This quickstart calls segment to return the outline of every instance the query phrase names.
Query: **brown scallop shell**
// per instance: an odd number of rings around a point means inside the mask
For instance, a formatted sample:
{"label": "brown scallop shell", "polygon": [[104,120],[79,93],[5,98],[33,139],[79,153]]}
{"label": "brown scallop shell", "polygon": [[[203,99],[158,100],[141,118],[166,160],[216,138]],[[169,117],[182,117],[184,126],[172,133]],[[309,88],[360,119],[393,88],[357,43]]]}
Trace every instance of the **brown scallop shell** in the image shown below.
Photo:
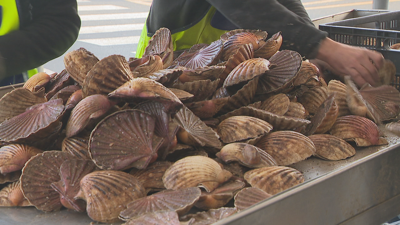
{"label": "brown scallop shell", "polygon": [[222,41],[220,40],[216,40],[206,47],[205,47],[201,49],[194,55],[191,58],[184,66],[191,69],[194,69],[207,66],[215,65],[219,60],[223,47]]}
{"label": "brown scallop shell", "polygon": [[230,56],[226,61],[224,64],[225,68],[223,72],[220,75],[220,85],[221,87],[228,74],[241,63],[249,59],[253,58],[254,54],[253,44],[243,44],[245,45],[240,45],[236,46],[236,49],[232,49],[231,55]]}
{"label": "brown scallop shell", "polygon": [[273,166],[269,167],[264,167],[256,169],[251,170],[245,173],[244,179],[253,187],[259,188],[269,194],[274,195],[285,190],[304,182],[304,178],[303,174],[299,171],[293,168],[282,166]]}
{"label": "brown scallop shell", "polygon": [[95,94],[104,94],[106,95],[113,91],[128,81],[134,78],[134,77],[124,56],[118,55],[111,55],[104,58],[94,65],[92,69],[88,72],[83,82],[82,87],[84,97]]}
{"label": "brown scallop shell", "polygon": [[222,121],[217,127],[217,132],[224,143],[230,143],[244,141],[255,138],[260,137],[266,134],[272,130],[272,125],[265,121],[255,117],[247,116],[232,116]]}
{"label": "brown scallop shell", "polygon": [[0,194],[0,207],[21,207],[32,206],[29,202],[24,196],[21,189],[20,185],[20,181],[16,181],[16,182],[11,183],[1,189]]}
{"label": "brown scallop shell", "polygon": [[162,177],[167,169],[172,165],[172,162],[166,161],[156,161],[148,166],[147,168],[143,169],[139,169],[133,168],[129,173],[138,179],[143,185],[146,190],[153,191],[158,191],[164,189],[165,189],[164,184],[162,180]]}
{"label": "brown scallop shell", "polygon": [[282,116],[283,115],[287,112],[289,108],[290,100],[288,96],[282,93],[280,93],[270,97],[263,101],[259,108],[266,111]]}
{"label": "brown scallop shell", "polygon": [[236,209],[231,207],[221,207],[223,208],[215,209],[211,209],[207,211],[198,212],[195,214],[189,214],[184,216],[180,218],[182,221],[190,221],[189,224],[194,225],[207,225],[212,224],[218,221],[228,217],[238,212],[237,211]]}
{"label": "brown scallop shell", "polygon": [[227,97],[228,98],[223,98],[206,100],[202,101],[189,103],[185,104],[187,108],[188,108],[197,116],[201,119],[205,119],[213,117],[213,116],[219,112],[224,105],[228,103],[229,98]]}
{"label": "brown scallop shell", "polygon": [[256,146],[264,150],[269,154],[276,160],[277,164],[283,166],[290,165],[294,163],[299,162],[308,158],[315,153],[315,146],[311,140],[306,136],[298,132],[292,131],[276,131],[270,133],[263,137],[257,142]]}
{"label": "brown scallop shell", "polygon": [[228,75],[225,80],[223,84],[223,87],[228,87],[244,82],[251,80],[256,77],[261,75],[268,71],[271,64],[270,63],[267,59],[259,58],[253,58],[245,61],[241,63],[232,70]]}
{"label": "brown scallop shell", "polygon": [[283,115],[285,116],[298,118],[303,119],[307,118],[308,114],[308,113],[305,109],[305,108],[301,103],[297,102],[290,102],[289,105],[287,112]]}
{"label": "brown scallop shell", "polygon": [[[380,81],[377,86],[382,85],[390,85],[397,84],[396,79],[396,68],[395,64],[391,61],[387,59],[385,59],[382,67],[378,70],[378,74],[380,79]],[[397,86],[394,88],[398,88]]]}
{"label": "brown scallop shell", "polygon": [[151,213],[161,211],[176,211],[179,215],[183,215],[187,213],[192,207],[199,198],[201,194],[200,188],[196,187],[190,187],[185,189],[173,190],[166,190],[141,198],[137,199],[131,202],[127,206],[127,208],[120,213],[119,218],[125,221],[130,219],[147,213]]}
{"label": "brown scallop shell", "polygon": [[383,145],[388,143],[384,138],[381,138],[378,126],[371,120],[367,118],[359,116],[353,115],[348,115],[346,116],[338,117],[335,123],[329,132],[333,135],[343,139],[347,141],[353,141],[359,146],[365,147],[375,145]]}
{"label": "brown scallop shell", "polygon": [[22,171],[21,179],[21,188],[24,195],[29,201],[33,205],[38,209],[47,212],[60,210],[62,206],[59,193],[54,190],[51,186],[51,183],[60,181],[59,171],[62,163],[68,159],[72,159],[71,155],[65,152],[59,151],[47,151],[33,156],[25,165]]}
{"label": "brown scallop shell", "polygon": [[66,69],[72,78],[82,86],[84,82],[85,78],[90,70],[94,67],[95,64],[99,62],[99,59],[94,55],[90,52],[83,48],[79,48],[79,49],[69,52],[64,56],[64,64]]}
{"label": "brown scallop shell", "polygon": [[74,108],[83,98],[83,94],[82,89],[80,89],[71,94],[71,96],[70,96],[65,104],[65,110],[69,110]]}
{"label": "brown scallop shell", "polygon": [[66,126],[66,136],[69,137],[75,136],[89,125],[103,116],[108,112],[115,103],[113,103],[104,95],[98,94],[94,94],[83,99],[74,107],[69,118],[68,122]]}
{"label": "brown scallop shell", "polygon": [[63,140],[61,149],[63,152],[67,152],[72,155],[79,159],[91,159],[89,155],[88,148],[89,137],[86,137],[74,136],[72,137],[67,137]]}
{"label": "brown scallop shell", "polygon": [[342,139],[332,135],[328,134],[315,134],[308,137],[313,141],[313,142],[316,148],[316,151],[314,155],[320,158],[328,160],[340,160],[348,158],[353,156],[356,154],[356,150],[349,143]]}
{"label": "brown scallop shell", "polygon": [[42,91],[34,93],[24,88],[16,88],[4,95],[0,100],[0,123],[4,121],[20,114],[26,111],[26,109],[36,104],[43,103],[47,101],[44,95],[44,88]]}
{"label": "brown scallop shell", "polygon": [[283,39],[281,33],[282,32],[277,32],[268,39],[268,40],[264,42],[266,43],[260,44],[259,48],[255,51],[254,56],[255,57],[259,57],[267,59],[271,58],[280,48],[282,44]]}
{"label": "brown scallop shell", "polygon": [[29,108],[23,113],[10,119],[5,121],[0,124],[0,141],[9,142],[7,143],[16,142],[21,142],[28,143],[36,141],[41,138],[47,137],[60,129],[61,122],[59,122],[62,116],[64,111],[64,107],[62,99],[56,99],[43,103],[34,105]]}
{"label": "brown scallop shell", "polygon": [[60,90],[65,87],[71,85],[73,85],[75,82],[68,72],[65,69],[58,73],[50,75],[51,77],[50,81],[47,84],[45,88],[46,90],[46,99],[51,99],[52,96]]}
{"label": "brown scallop shell", "polygon": [[297,86],[303,85],[312,86],[322,86],[319,82],[320,72],[317,66],[314,64],[308,61],[303,61],[301,65],[301,67],[295,80],[294,81],[294,85]]}
{"label": "brown scallop shell", "polygon": [[200,80],[182,83],[178,83],[174,85],[174,88],[180,89],[188,92],[194,95],[193,99],[191,100],[195,102],[197,101],[201,101],[206,99],[210,97],[215,92],[217,88],[219,83],[219,79],[213,81],[209,80]]}
{"label": "brown scallop shell", "polygon": [[346,88],[347,90],[346,84],[338,80],[330,80],[327,87],[328,87],[328,95],[335,94],[335,100],[339,108],[339,112],[338,117],[348,115],[351,113],[348,107],[347,100],[347,93]]}
{"label": "brown scallop shell", "polygon": [[172,166],[168,168],[163,177],[164,186],[168,189],[176,190],[191,187],[200,187],[205,189],[206,191],[211,192],[221,184],[230,179],[232,175],[229,171],[225,170],[216,162],[212,159],[204,156],[189,156],[175,162]]}
{"label": "brown scallop shell", "polygon": [[154,80],[162,84],[167,87],[170,87],[181,75],[184,69],[178,68],[175,69],[162,69],[146,75],[143,77],[148,78]]}
{"label": "brown scallop shell", "polygon": [[46,86],[49,81],[50,81],[51,77],[50,75],[44,72],[39,72],[31,77],[24,83],[23,88],[25,88],[31,91],[31,92],[35,92]]}
{"label": "brown scallop shell", "polygon": [[[202,146],[207,146],[217,148],[221,148],[221,142],[219,141],[219,137],[217,133],[213,129],[209,127],[195,115],[186,107],[183,107],[175,116],[175,121],[182,127],[182,131],[178,131],[178,139],[184,143],[191,144],[197,143],[195,144]],[[190,142],[185,141],[183,140],[190,140]]]}
{"label": "brown scallop shell", "polygon": [[298,100],[305,108],[310,114],[315,114],[318,110],[320,106],[328,97],[328,91],[327,87],[320,86],[311,88],[302,95]]}
{"label": "brown scallop shell", "polygon": [[274,158],[265,151],[253,145],[245,143],[231,143],[224,146],[216,155],[220,159],[227,163],[234,161],[240,162],[238,163],[249,168],[256,168],[268,166],[274,166],[278,165]]}
{"label": "brown scallop shell", "polygon": [[234,203],[235,207],[238,211],[242,211],[272,196],[272,195],[258,188],[252,187],[248,187],[243,189],[238,192],[237,193],[234,198]]}
{"label": "brown scallop shell", "polygon": [[385,127],[388,130],[394,133],[399,136],[400,136],[400,121],[395,121],[397,122],[391,122],[386,124]]}
{"label": "brown scallop shell", "polygon": [[28,145],[18,144],[9,144],[11,145],[6,145],[1,147],[0,150],[0,173],[5,174],[21,170],[24,166],[27,161],[33,156],[37,154],[42,153],[43,151],[37,148]]}
{"label": "brown scallop shell", "polygon": [[220,36],[220,39],[224,41],[224,42],[228,40],[230,37],[240,33],[249,32],[255,34],[259,40],[264,40],[267,38],[268,34],[266,31],[259,30],[243,29],[240,28],[238,29],[231,30],[227,32]]}
{"label": "brown scallop shell", "polygon": [[91,133],[89,141],[89,152],[91,157],[97,166],[103,169],[122,170],[134,167],[140,169],[146,168],[148,164],[155,160],[157,157],[157,151],[161,144],[161,142],[153,143],[153,138],[155,123],[155,118],[148,114],[138,110],[127,109],[119,111],[108,116],[98,123]]}
{"label": "brown scallop shell", "polygon": [[212,81],[217,80],[225,69],[225,66],[216,65],[214,66],[207,66],[194,69],[183,69],[182,73],[179,77],[179,81],[182,83],[195,81],[202,80],[210,80]]}
{"label": "brown scallop shell", "polygon": [[63,100],[63,104],[66,105],[67,102],[71,95],[77,91],[82,89],[77,85],[68,85],[60,90],[52,96],[51,100],[55,99],[60,98]]}
{"label": "brown scallop shell", "polygon": [[328,132],[331,128],[335,122],[338,116],[339,110],[337,104],[336,106],[335,98],[335,94],[331,94],[320,106],[313,117],[311,119],[311,124],[306,128],[305,135],[310,136],[308,135],[317,134],[322,134]]}
{"label": "brown scallop shell", "polygon": [[145,63],[141,64],[135,68],[132,72],[138,77],[144,77],[148,75],[163,69],[163,63],[161,58],[157,55],[151,55],[147,56],[144,56],[148,58]]}
{"label": "brown scallop shell", "polygon": [[145,190],[141,184],[136,178],[129,174],[121,171],[107,170],[103,171],[96,171],[88,174],[83,177],[80,182],[80,190],[74,199],[84,199],[86,202],[86,210],[89,217],[93,220],[103,223],[111,223],[119,221],[118,217],[121,211],[125,210],[128,203],[142,197],[146,196]]}
{"label": "brown scallop shell", "polygon": [[144,53],[144,56],[152,55],[156,55],[160,57],[162,60],[163,68],[167,68],[168,67],[172,64],[173,58],[173,44],[171,36],[171,33],[169,29],[164,27],[157,30],[149,41]]}
{"label": "brown scallop shell", "polygon": [[222,60],[226,61],[235,51],[237,47],[238,46],[247,44],[251,44],[254,50],[255,50],[259,48],[260,41],[264,39],[264,37],[260,38],[261,37],[256,34],[251,32],[247,32],[246,31],[242,32],[236,33],[230,36],[224,41],[223,50]]}
{"label": "brown scallop shell", "polygon": [[60,194],[60,200],[62,205],[67,208],[81,212],[84,212],[86,207],[85,202],[79,199],[78,200],[74,199],[75,195],[79,192],[80,188],[80,180],[86,175],[96,170],[97,168],[93,162],[89,160],[68,159],[61,164],[59,173],[60,177],[59,181],[51,183],[51,187],[55,190]]}
{"label": "brown scallop shell", "polygon": [[122,225],[182,225],[182,224],[179,220],[179,218],[178,214],[174,211],[160,211],[152,213],[147,213],[129,220],[125,223]]}
{"label": "brown scallop shell", "polygon": [[175,88],[168,88],[169,90],[175,94],[182,103],[191,102],[194,96],[194,95],[186,91]]}
{"label": "brown scallop shell", "polygon": [[282,90],[286,91],[293,87],[293,82],[301,66],[302,58],[300,54],[294,51],[286,50],[282,50],[274,54],[269,60],[271,64],[276,66],[267,71],[264,75],[260,76],[260,78],[257,90],[257,94],[267,94],[273,92],[278,92]]}

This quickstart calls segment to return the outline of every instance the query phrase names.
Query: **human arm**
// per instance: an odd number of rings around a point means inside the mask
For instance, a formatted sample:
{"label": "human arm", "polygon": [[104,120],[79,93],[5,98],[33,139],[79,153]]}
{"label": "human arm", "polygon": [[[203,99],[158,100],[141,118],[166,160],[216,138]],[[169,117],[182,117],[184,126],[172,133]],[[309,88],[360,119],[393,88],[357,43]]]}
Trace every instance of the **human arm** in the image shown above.
{"label": "human arm", "polygon": [[[81,23],[80,19],[77,13],[77,4],[76,0],[31,0],[33,1],[20,1],[21,12],[22,16],[19,30],[0,36],[0,80],[5,78],[39,66],[61,55],[70,48],[77,38]],[[31,6],[27,5],[30,2]]]}

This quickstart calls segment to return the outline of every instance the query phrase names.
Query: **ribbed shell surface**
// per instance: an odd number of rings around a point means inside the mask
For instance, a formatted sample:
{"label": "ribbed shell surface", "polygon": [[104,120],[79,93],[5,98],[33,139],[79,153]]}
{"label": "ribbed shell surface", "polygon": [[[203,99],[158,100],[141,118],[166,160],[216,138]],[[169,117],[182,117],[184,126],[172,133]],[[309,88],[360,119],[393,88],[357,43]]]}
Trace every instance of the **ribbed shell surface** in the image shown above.
{"label": "ribbed shell surface", "polygon": [[236,66],[233,70],[229,73],[224,82],[223,87],[227,87],[247,81],[248,81],[254,78],[263,74],[267,71],[268,71],[271,64],[270,63],[267,59],[259,58],[253,58],[245,61]]}
{"label": "ribbed shell surface", "polygon": [[327,87],[324,87],[320,86],[318,87],[314,87],[305,92],[298,100],[305,108],[310,114],[315,114],[318,110],[320,106],[328,97],[328,91]]}
{"label": "ribbed shell surface", "polygon": [[62,143],[62,150],[63,152],[67,152],[72,155],[78,158],[79,159],[90,159],[89,153],[88,150],[88,146],[89,138],[79,137],[80,136],[76,136],[67,138],[65,138]]}
{"label": "ribbed shell surface", "polygon": [[347,95],[346,86],[343,82],[336,80],[330,80],[328,84],[328,93],[329,95],[334,93],[335,95],[335,100],[339,108],[339,112],[338,117],[339,117],[351,114],[347,104]]}
{"label": "ribbed shell surface", "polygon": [[241,190],[236,194],[234,198],[234,202],[235,208],[239,211],[244,210],[272,196],[273,195],[269,194],[262,190],[258,188],[252,187],[248,187]]}
{"label": "ribbed shell surface", "polygon": [[217,63],[220,57],[221,52],[223,48],[222,40],[218,40],[211,43],[211,44],[206,47],[201,49],[193,56],[191,58],[185,65],[185,67],[192,69],[194,69],[202,67],[209,66],[213,65]]}
{"label": "ribbed shell surface", "polygon": [[320,158],[330,160],[339,160],[348,158],[355,155],[356,151],[353,146],[352,147],[349,143],[342,139],[332,135],[328,134],[315,134],[308,137],[313,141],[313,142],[316,148],[316,151],[314,155]]}
{"label": "ribbed shell surface", "polygon": [[165,189],[162,179],[163,176],[165,172],[173,163],[168,161],[156,161],[148,166],[147,168],[143,169],[139,169],[133,168],[129,173],[135,177],[143,184],[144,188],[152,190],[158,190]]}
{"label": "ribbed shell surface", "polygon": [[180,83],[176,85],[174,85],[174,88],[180,89],[188,92],[194,95],[193,99],[191,100],[195,101],[199,101],[204,100],[208,98],[215,92],[217,88],[219,83],[219,79],[212,81],[208,79],[206,80],[200,80],[182,83]]}
{"label": "ribbed shell surface", "polygon": [[150,213],[139,216],[131,219],[127,221],[124,225],[181,225],[178,214],[174,211],[159,211],[161,212]]}
{"label": "ribbed shell surface", "polygon": [[260,44],[260,47],[256,50],[254,54],[255,56],[253,57],[261,57],[267,59],[271,58],[280,48],[282,44],[283,40],[281,33],[282,32],[278,32],[271,36],[271,38],[270,38],[262,44]]}
{"label": "ribbed shell surface", "polygon": [[263,101],[260,107],[259,108],[264,110],[281,116],[285,114],[288,111],[289,107],[290,101],[289,97],[286,94],[280,93],[270,97]]}
{"label": "ribbed shell surface", "polygon": [[5,174],[16,171],[21,170],[24,166],[27,161],[33,156],[43,152],[43,151],[37,148],[28,145],[18,144],[9,144],[11,145],[6,145],[1,147],[0,150],[0,173]]}
{"label": "ribbed shell surface", "polygon": [[66,69],[72,78],[76,81],[82,86],[82,85],[87,74],[99,60],[97,57],[90,52],[83,48],[79,48],[79,49],[69,52],[64,56],[64,64]]}

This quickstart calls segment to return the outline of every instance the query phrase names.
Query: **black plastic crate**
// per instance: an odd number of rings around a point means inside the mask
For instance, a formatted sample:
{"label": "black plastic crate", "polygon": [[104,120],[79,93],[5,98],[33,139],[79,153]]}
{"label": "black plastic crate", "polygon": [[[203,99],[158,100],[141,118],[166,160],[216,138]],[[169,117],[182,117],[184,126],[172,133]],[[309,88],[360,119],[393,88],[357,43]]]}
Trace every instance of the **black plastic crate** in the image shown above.
{"label": "black plastic crate", "polygon": [[350,19],[329,23],[319,25],[319,29],[327,32],[329,37],[334,40],[343,43],[355,46],[364,47],[381,52],[385,58],[390,60],[396,65],[396,79],[392,85],[400,91],[400,51],[389,49],[390,46],[400,42],[400,11],[383,13],[362,17]]}

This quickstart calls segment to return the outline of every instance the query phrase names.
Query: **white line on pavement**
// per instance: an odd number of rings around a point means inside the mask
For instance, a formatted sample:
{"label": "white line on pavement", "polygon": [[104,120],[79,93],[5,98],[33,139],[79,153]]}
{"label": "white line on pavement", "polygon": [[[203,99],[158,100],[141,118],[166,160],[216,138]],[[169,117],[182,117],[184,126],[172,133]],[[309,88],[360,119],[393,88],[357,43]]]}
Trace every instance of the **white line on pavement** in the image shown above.
{"label": "white line on pavement", "polygon": [[81,41],[83,42],[97,45],[102,46],[122,45],[133,44],[137,44],[139,41],[140,36],[128,36],[126,37],[122,37],[108,38],[90,39],[80,39],[77,41]]}
{"label": "white line on pavement", "polygon": [[106,10],[112,10],[129,9],[126,7],[119,6],[113,5],[84,5],[86,6],[79,5],[78,7],[78,11],[89,11]]}
{"label": "white line on pavement", "polygon": [[117,25],[113,25],[93,26],[82,26],[80,30],[80,34],[102,33],[114,32],[121,31],[142,30],[144,23],[139,23],[141,24],[129,24]]}
{"label": "white line on pavement", "polygon": [[148,12],[145,12],[141,13],[124,13],[108,14],[82,15],[80,15],[81,20],[84,21],[104,20],[108,20],[127,19],[132,19],[143,18],[147,18]]}

